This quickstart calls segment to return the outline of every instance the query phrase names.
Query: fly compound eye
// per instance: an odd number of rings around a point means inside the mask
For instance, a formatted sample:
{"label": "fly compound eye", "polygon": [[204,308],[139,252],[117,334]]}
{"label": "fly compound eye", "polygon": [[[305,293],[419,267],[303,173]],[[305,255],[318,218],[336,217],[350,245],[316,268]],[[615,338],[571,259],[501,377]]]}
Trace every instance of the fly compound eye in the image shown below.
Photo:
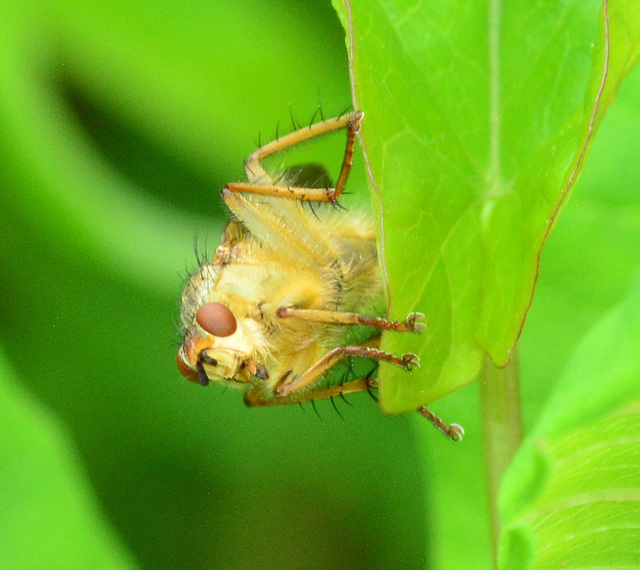
{"label": "fly compound eye", "polygon": [[220,303],[211,302],[206,304],[199,308],[196,314],[196,321],[205,332],[218,337],[226,337],[232,335],[237,330],[237,322],[235,317],[231,311],[224,305]]}

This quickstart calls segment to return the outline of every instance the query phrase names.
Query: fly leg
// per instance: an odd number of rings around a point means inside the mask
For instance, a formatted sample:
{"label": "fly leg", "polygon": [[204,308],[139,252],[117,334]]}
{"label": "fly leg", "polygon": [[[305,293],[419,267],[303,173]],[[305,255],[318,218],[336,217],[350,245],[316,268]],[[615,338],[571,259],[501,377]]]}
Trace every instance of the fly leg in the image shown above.
{"label": "fly leg", "polygon": [[426,325],[418,321],[424,318],[424,314],[416,312],[410,313],[404,321],[394,321],[379,317],[368,317],[355,313],[320,310],[301,309],[297,309],[290,307],[280,307],[277,312],[277,316],[281,318],[297,318],[313,322],[350,326],[355,325],[362,325],[383,330],[403,332],[419,333],[425,329]]}
{"label": "fly leg", "polygon": [[[294,399],[272,398],[265,398],[262,392],[256,388],[249,391],[245,397],[245,404],[252,407],[283,405],[294,403],[303,403],[323,399],[328,399],[352,393],[368,391],[378,388],[378,383],[376,379],[368,378],[361,378],[352,381],[327,387],[317,388]],[[454,441],[461,441],[464,435],[464,429],[458,423],[447,424],[439,417],[423,406],[416,411],[428,420],[442,433]]]}
{"label": "fly leg", "polygon": [[[240,182],[227,184],[223,190],[223,199],[226,192],[246,192],[254,194],[282,197],[303,201],[328,202],[334,202],[339,198],[343,191],[352,166],[356,135],[359,131],[363,113],[359,112],[353,112],[343,116],[323,121],[295,131],[261,147],[250,156],[245,163],[245,169],[250,182],[244,183]],[[273,184],[271,178],[263,167],[260,161],[264,158],[296,145],[306,140],[340,129],[347,129],[347,139],[344,156],[338,179],[334,188],[310,188]]]}
{"label": "fly leg", "polygon": [[335,347],[299,376],[290,381],[288,376],[284,376],[276,384],[273,390],[276,398],[283,398],[310,385],[336,364],[345,358],[351,356],[374,359],[380,361],[386,361],[409,371],[420,366],[420,362],[418,356],[412,353],[407,353],[400,357],[374,348],[355,345]]}
{"label": "fly leg", "polygon": [[343,396],[347,394],[367,391],[378,386],[374,380],[367,378],[361,378],[359,379],[327,387],[318,388],[298,396],[294,394],[295,398],[284,399],[282,398],[266,398],[261,390],[255,388],[249,391],[245,396],[245,405],[252,407],[264,406],[285,405],[295,403],[303,403],[321,399],[328,399],[338,396]]}
{"label": "fly leg", "polygon": [[442,419],[434,414],[424,406],[422,406],[416,411],[428,420],[442,433],[454,441],[459,441],[463,438],[465,431],[461,425],[454,423],[448,424],[444,423]]}

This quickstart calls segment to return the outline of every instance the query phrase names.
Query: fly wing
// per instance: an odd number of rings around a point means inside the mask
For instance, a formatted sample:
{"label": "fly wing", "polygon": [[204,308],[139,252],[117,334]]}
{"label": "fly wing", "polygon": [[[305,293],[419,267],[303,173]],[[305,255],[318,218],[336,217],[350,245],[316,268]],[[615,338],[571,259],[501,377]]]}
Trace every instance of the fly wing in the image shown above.
{"label": "fly wing", "polygon": [[225,202],[235,216],[240,220],[253,236],[264,247],[275,250],[279,257],[288,261],[293,264],[309,267],[323,262],[326,254],[322,251],[326,246],[315,241],[309,227],[308,212],[304,212],[301,205],[297,202],[286,198],[227,192],[224,196]]}
{"label": "fly wing", "polygon": [[333,185],[327,169],[323,165],[315,163],[309,163],[290,167],[284,171],[282,178],[285,185],[308,188],[328,188]]}
{"label": "fly wing", "polygon": [[[362,241],[375,243],[375,230],[371,216],[360,212],[347,212],[328,204],[311,202],[305,203],[290,198],[226,191],[223,195],[226,204],[252,235],[266,247],[271,247],[283,258],[308,267],[319,264],[328,267],[344,257],[351,258],[351,244]],[[317,163],[290,167],[275,183],[279,186],[291,186],[313,188],[329,187],[331,182],[325,168]]]}

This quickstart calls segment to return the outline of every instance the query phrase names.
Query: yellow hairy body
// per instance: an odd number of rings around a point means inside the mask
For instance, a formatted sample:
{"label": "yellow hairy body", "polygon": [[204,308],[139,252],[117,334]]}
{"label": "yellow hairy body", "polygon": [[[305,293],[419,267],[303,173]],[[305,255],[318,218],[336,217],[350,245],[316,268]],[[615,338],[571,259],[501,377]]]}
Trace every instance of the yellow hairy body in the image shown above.
{"label": "yellow hairy body", "polygon": [[[183,294],[181,316],[184,340],[176,358],[182,375],[205,386],[215,380],[246,387],[245,402],[251,406],[286,404],[338,396],[377,388],[377,379],[370,376],[376,367],[356,373],[348,360],[348,372],[335,383],[325,381],[337,364],[347,359],[388,362],[409,371],[420,365],[418,357],[411,352],[399,356],[377,349],[381,330],[419,334],[425,327],[422,313],[410,313],[404,322],[385,319],[386,310],[383,286],[378,264],[374,226],[371,216],[361,212],[347,211],[337,204],[351,169],[355,140],[363,115],[356,112],[308,126],[265,145],[252,154],[244,164],[249,182],[228,184],[221,193],[233,216],[212,259],[204,262],[190,279]],[[345,128],[348,140],[336,187],[329,187],[323,170],[318,177],[318,167],[302,167],[294,175],[286,174],[275,179],[262,167],[261,160],[307,139]],[[423,406],[418,411],[452,439],[461,439],[463,429],[455,424],[448,426]],[[301,181],[315,170],[316,180],[305,186]]]}
{"label": "yellow hairy body", "polygon": [[[342,344],[347,332],[343,326],[277,316],[281,307],[339,312],[356,312],[377,316],[383,314],[384,299],[376,252],[375,230],[370,216],[325,206],[314,211],[300,202],[276,197],[225,193],[225,201],[236,217],[226,229],[213,261],[205,263],[193,277],[183,295],[184,321],[195,322],[194,308],[209,302],[221,303],[230,309],[239,324],[235,335],[221,339],[217,346],[221,350],[233,351],[239,346],[243,357],[267,368],[269,379],[260,379],[260,390],[266,394],[270,393],[278,380],[287,375],[290,380],[300,376],[331,349]],[[368,329],[368,337],[378,332]]]}

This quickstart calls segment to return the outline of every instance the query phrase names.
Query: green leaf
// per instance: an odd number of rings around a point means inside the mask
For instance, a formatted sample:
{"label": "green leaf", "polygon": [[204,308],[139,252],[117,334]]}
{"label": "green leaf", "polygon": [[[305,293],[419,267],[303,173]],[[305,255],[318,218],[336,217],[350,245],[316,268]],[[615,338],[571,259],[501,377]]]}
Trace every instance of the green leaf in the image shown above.
{"label": "green leaf", "polygon": [[4,355],[0,352],[0,479],[0,568],[135,568],[134,562],[99,513],[98,506],[80,468],[70,450],[70,443],[64,436],[61,428],[37,406],[28,395],[18,388]]}
{"label": "green leaf", "polygon": [[347,32],[355,106],[366,113],[361,136],[379,227],[380,248],[388,284],[391,318],[401,318],[414,309],[425,313],[428,329],[419,338],[388,334],[383,337],[382,348],[395,353],[419,352],[423,367],[411,374],[381,366],[381,404],[387,412],[404,412],[428,403],[470,381],[478,374],[484,351],[499,365],[505,364],[520,333],[536,282],[540,250],[581,171],[594,133],[621,80],[637,59],[639,31],[637,3],[608,1],[608,17],[598,19],[599,1],[482,3],[455,2],[420,4],[336,0],[335,4]]}
{"label": "green leaf", "polygon": [[527,439],[505,476],[500,497],[501,516],[505,526],[501,540],[501,568],[638,567],[640,561],[640,389],[640,274],[628,297],[605,316],[586,336],[572,357],[535,429]]}

